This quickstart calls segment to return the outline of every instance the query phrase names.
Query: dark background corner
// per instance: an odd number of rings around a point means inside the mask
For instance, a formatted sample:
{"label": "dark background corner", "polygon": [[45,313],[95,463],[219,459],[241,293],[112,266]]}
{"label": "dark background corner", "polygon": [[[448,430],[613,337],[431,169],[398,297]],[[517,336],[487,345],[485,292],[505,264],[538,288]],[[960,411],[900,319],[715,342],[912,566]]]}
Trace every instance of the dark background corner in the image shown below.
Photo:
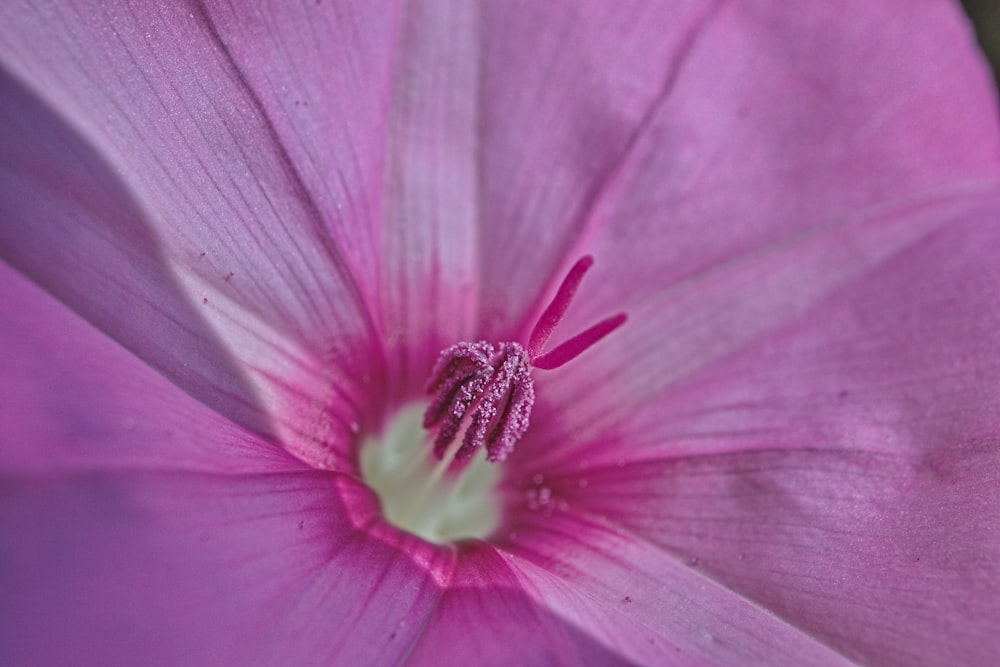
{"label": "dark background corner", "polygon": [[1000,85],[1000,0],[962,0],[962,5],[974,24],[979,42],[983,49],[993,68],[995,78]]}

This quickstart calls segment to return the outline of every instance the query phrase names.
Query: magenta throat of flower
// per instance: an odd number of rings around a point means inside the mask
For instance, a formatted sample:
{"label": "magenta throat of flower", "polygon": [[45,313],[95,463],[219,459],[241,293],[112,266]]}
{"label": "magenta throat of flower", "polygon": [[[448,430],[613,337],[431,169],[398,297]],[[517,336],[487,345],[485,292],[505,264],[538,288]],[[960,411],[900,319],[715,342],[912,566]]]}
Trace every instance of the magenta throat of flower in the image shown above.
{"label": "magenta throat of flower", "polygon": [[544,370],[555,369],[567,363],[626,322],[627,316],[623,313],[604,319],[546,353],[542,351],[553,331],[565,315],[584,276],[593,264],[592,256],[584,256],[575,263],[564,279],[555,296],[533,327],[526,349],[519,342],[505,342],[494,345],[485,341],[457,343],[443,350],[424,389],[432,397],[423,418],[423,427],[434,433],[434,452],[438,460],[453,457],[456,462],[467,462],[480,447],[485,446],[489,462],[500,462],[507,458],[527,429],[535,395],[532,367]]}

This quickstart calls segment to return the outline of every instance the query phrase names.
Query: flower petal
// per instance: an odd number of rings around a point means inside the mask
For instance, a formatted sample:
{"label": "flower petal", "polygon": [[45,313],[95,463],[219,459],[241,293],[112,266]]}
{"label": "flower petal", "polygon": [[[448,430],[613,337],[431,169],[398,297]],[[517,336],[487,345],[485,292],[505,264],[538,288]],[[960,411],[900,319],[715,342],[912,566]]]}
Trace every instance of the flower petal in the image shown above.
{"label": "flower petal", "polygon": [[599,513],[641,534],[738,594],[767,608],[796,627],[863,664],[992,664],[1000,649],[994,622],[1000,615],[1000,526],[995,513],[1000,500],[1000,437],[979,443],[959,444],[920,456],[866,451],[872,442],[859,442],[856,452],[818,448],[746,452],[633,463],[586,472],[585,492],[572,480],[552,480],[571,506]]}
{"label": "flower petal", "polygon": [[536,513],[515,524],[516,535],[510,542],[508,563],[533,599],[607,647],[629,664],[663,664],[668,655],[670,664],[763,665],[785,664],[808,665],[843,665],[852,664],[827,646],[635,536],[589,517],[574,508],[571,512]]}
{"label": "flower petal", "polygon": [[185,393],[8,266],[0,262],[0,291],[6,314],[0,333],[0,423],[4,424],[0,454],[0,474],[137,469],[203,470],[224,473],[259,471],[301,470],[306,466],[272,443],[265,441],[214,412]]}
{"label": "flower petal", "polygon": [[621,657],[603,647],[588,635],[554,615],[524,592],[515,569],[492,547],[481,541],[461,545],[456,567],[426,629],[408,657],[407,665],[419,666],[472,664],[495,667],[514,665],[602,665],[626,664]]}
{"label": "flower petal", "polygon": [[[121,343],[129,347],[193,395],[260,433],[270,430],[265,416],[260,413],[252,386],[208,326],[163,259],[154,236],[144,224],[140,207],[101,159],[22,86],[0,70],[0,202],[0,257],[22,270]],[[6,270],[4,289],[24,290],[5,283],[16,279]],[[32,297],[24,296],[21,308],[33,307]],[[62,316],[65,327],[79,327],[68,316]],[[43,334],[49,333],[41,322],[37,324]]]}
{"label": "flower petal", "polygon": [[629,2],[600,3],[539,3],[515,1],[482,3],[480,16],[477,133],[478,177],[476,195],[480,234],[481,334],[492,341],[528,335],[534,320],[551,297],[546,288],[555,289],[583,239],[590,210],[631,149],[657,99],[669,93],[685,54],[718,3],[697,0],[667,3]]}
{"label": "flower petal", "polygon": [[[607,518],[698,564],[705,573],[860,662],[883,664],[989,664],[1000,651],[992,621],[1000,615],[1000,526],[995,509],[1000,503],[1000,439],[995,365],[1000,356],[1000,268],[995,258],[1000,242],[1000,197],[931,206],[854,230],[852,246],[826,236],[822,255],[799,246],[793,268],[777,285],[758,278],[782,272],[723,276],[730,299],[714,302],[716,291],[703,291],[705,343],[720,351],[653,387],[649,403],[582,451],[539,465],[551,498]],[[898,224],[908,224],[912,238],[886,256],[872,241],[884,234],[901,240]],[[840,281],[836,273],[851,270],[842,253],[847,248],[870,268],[855,279]],[[685,327],[659,332],[668,349],[673,332],[686,339]],[[815,290],[821,298],[797,300]],[[719,326],[729,316],[734,327]],[[744,295],[731,286],[744,283]]]}
{"label": "flower petal", "polygon": [[[0,246],[2,256],[191,392],[243,422],[218,387],[198,388],[202,372],[180,369],[180,355],[167,355],[157,347],[194,319],[193,309],[252,372],[253,402],[268,404],[267,415],[283,412],[272,404],[328,403],[325,392],[338,391],[356,402],[363,375],[380,373],[377,338],[350,261],[343,256],[312,193],[298,173],[265,104],[207,16],[179,5],[123,7],[84,2],[47,10],[28,2],[3,3],[0,38],[3,65],[21,84],[7,80],[3,95],[4,223]],[[364,230],[371,225],[361,206],[345,215],[351,229]],[[351,174],[339,173],[345,190],[356,191],[352,180],[366,169],[352,166]],[[207,346],[197,334],[187,333],[188,347]],[[43,106],[54,108],[72,125],[62,123]],[[324,33],[323,40],[340,43],[338,34]],[[344,432],[353,415],[339,415]],[[28,86],[43,102],[37,102],[20,86]],[[307,397],[291,397],[290,383]],[[345,33],[353,29],[348,21],[338,24]]]}
{"label": "flower petal", "polygon": [[357,478],[343,474],[337,478],[337,486],[348,520],[371,539],[399,550],[424,569],[441,590],[432,612],[399,622],[404,633],[391,632],[389,641],[409,641],[406,665],[432,665],[473,663],[479,665],[561,664],[614,664],[621,661],[582,632],[553,615],[525,594],[510,567],[489,543],[468,539],[458,544],[435,546],[386,523],[377,496]]}
{"label": "flower petal", "polygon": [[997,178],[1000,143],[992,82],[968,26],[955,3],[931,0],[919,4],[856,0],[844,6],[789,6],[785,3],[692,3],[634,10],[623,5],[590,5],[570,22],[555,4],[490,18],[491,31],[484,37],[482,89],[492,102],[482,121],[483,312],[487,328],[516,312],[529,323],[547,299],[537,292],[555,283],[577,254],[593,253],[598,263],[562,328],[567,336],[684,278],[869,207]]}
{"label": "flower petal", "polygon": [[[587,363],[570,364],[538,380],[539,401],[528,437],[541,443],[533,447],[536,465],[582,468],[642,459],[772,447],[877,447],[890,452],[994,433],[993,389],[982,365],[1000,354],[1000,304],[995,297],[1000,278],[993,251],[1000,242],[995,221],[1000,214],[1000,197],[983,195],[922,204],[840,224],[721,268],[702,280],[684,284],[643,304],[626,326],[588,353]],[[573,406],[573,419],[560,416],[558,406]]]}
{"label": "flower petal", "polygon": [[479,42],[482,30],[479,3],[456,2],[448,3],[408,3],[403,15],[387,145],[381,311],[395,392],[419,391],[440,351],[457,341],[470,339],[477,305],[478,219],[477,201],[479,121],[481,98],[477,95],[479,72]]}
{"label": "flower petal", "polygon": [[401,8],[396,0],[379,4],[344,2],[292,3],[257,0],[238,4],[215,0],[204,3],[202,19],[229,57],[261,111],[283,154],[283,168],[302,184],[299,195],[307,199],[316,223],[325,227],[371,310],[378,311],[378,271],[383,261],[381,247],[386,143],[395,70],[411,56],[400,45]]}
{"label": "flower petal", "polygon": [[942,0],[871,2],[864,0],[791,6],[778,0],[754,3],[727,3],[705,26],[684,56],[671,89],[659,100],[626,159],[590,213],[585,249],[598,259],[592,277],[565,324],[568,334],[676,284],[868,210],[954,194],[984,183],[994,185],[1000,177],[1000,134],[994,84],[967,20],[956,3]]}
{"label": "flower petal", "polygon": [[154,473],[0,482],[0,533],[8,537],[0,547],[0,583],[5,595],[0,611],[0,652],[5,664],[202,665],[292,664],[296,665],[391,664],[401,660],[440,595],[435,581],[398,549],[347,527],[330,473],[239,476]]}

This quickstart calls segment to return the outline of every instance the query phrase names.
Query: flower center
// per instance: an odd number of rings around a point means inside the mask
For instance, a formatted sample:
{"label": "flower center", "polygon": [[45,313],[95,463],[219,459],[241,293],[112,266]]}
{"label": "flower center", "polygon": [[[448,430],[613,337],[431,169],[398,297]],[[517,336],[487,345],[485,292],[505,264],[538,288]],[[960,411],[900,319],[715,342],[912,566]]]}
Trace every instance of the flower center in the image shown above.
{"label": "flower center", "polygon": [[443,544],[463,539],[489,537],[499,526],[501,515],[497,487],[502,470],[487,463],[484,456],[476,456],[460,469],[448,469],[447,465],[428,456],[427,433],[421,423],[422,404],[413,404],[402,409],[391,419],[383,433],[362,443],[359,462],[363,479],[380,498],[384,518],[396,527],[436,544]]}
{"label": "flower center", "polygon": [[382,436],[362,443],[360,461],[363,478],[381,499],[386,519],[400,528],[437,544],[465,538],[487,538],[499,525],[501,512],[496,488],[500,479],[500,471],[486,462],[504,462],[528,428],[535,392],[532,367],[548,371],[563,366],[627,321],[624,313],[604,319],[543,355],[547,340],[564,316],[584,276],[594,261],[587,255],[574,264],[530,334],[527,347],[517,342],[459,342],[443,350],[424,389],[430,398],[420,420],[418,406],[399,411]]}
{"label": "flower center", "polygon": [[434,454],[440,460],[454,459],[460,463],[469,459],[478,448],[485,446],[489,462],[504,461],[527,429],[535,394],[531,367],[547,370],[558,368],[573,359],[624,323],[628,317],[622,313],[601,321],[547,353],[541,353],[553,331],[564,316],[585,274],[593,264],[593,257],[585,256],[576,262],[565,278],[552,301],[539,318],[530,335],[527,350],[518,342],[500,343],[496,348],[486,341],[457,343],[444,350],[434,368],[425,389],[432,399],[424,415],[423,427],[434,432]]}

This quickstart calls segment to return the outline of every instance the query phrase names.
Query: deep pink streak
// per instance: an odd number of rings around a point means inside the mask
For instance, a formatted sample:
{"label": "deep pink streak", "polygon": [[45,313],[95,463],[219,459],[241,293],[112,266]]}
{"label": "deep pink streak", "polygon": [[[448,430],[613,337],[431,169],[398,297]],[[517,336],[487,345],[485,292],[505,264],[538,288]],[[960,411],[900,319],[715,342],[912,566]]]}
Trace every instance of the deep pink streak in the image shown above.
{"label": "deep pink streak", "polygon": [[627,321],[627,316],[624,312],[603,320],[558,346],[552,351],[533,360],[531,365],[544,370],[549,370],[557,368],[572,360],[588,348],[622,325]]}
{"label": "deep pink streak", "polygon": [[584,276],[594,263],[593,256],[587,255],[578,260],[569,271],[559,288],[558,292],[538,320],[530,336],[528,348],[529,357],[533,360],[540,356],[542,350],[552,333],[565,314]]}

